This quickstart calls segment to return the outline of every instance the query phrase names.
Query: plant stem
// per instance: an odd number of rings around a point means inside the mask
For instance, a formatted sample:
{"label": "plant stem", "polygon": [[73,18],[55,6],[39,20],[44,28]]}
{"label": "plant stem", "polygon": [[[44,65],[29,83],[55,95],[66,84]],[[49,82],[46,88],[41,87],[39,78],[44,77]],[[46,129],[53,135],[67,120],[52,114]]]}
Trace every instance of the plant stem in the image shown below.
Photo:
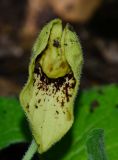
{"label": "plant stem", "polygon": [[23,156],[22,160],[31,160],[31,159],[36,152],[37,150],[37,145],[33,139],[31,143],[31,144],[28,149],[24,156]]}
{"label": "plant stem", "polygon": [[88,157],[89,155],[88,159],[91,160],[108,160],[107,157],[106,150],[105,152],[104,137],[104,130],[102,129],[93,129],[88,136],[87,141],[87,145]]}

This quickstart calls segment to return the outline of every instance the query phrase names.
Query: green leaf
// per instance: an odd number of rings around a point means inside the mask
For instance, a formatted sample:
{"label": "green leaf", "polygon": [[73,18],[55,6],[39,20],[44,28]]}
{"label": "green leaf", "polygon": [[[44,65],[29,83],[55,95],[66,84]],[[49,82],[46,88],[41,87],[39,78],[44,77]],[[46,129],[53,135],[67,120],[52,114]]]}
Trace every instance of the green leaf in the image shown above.
{"label": "green leaf", "polygon": [[88,159],[91,160],[107,160],[106,151],[105,153],[104,138],[104,133],[103,129],[95,129],[91,131],[87,137],[87,143]]}
{"label": "green leaf", "polygon": [[[15,98],[0,97],[0,149],[4,148],[11,144],[19,142],[27,141],[29,138],[29,137],[31,134],[28,129],[28,128],[27,124],[26,119],[23,112],[22,113],[21,107],[18,100]],[[29,132],[29,134],[27,133]]]}
{"label": "green leaf", "polygon": [[[78,95],[75,105],[75,121],[71,129],[64,137],[61,141],[52,147],[53,148],[40,157],[44,160],[48,159],[49,160],[87,160],[88,156],[86,148],[86,141],[87,137],[91,130],[98,128],[102,128],[104,131],[105,145],[106,151],[109,160],[117,160],[118,158],[117,150],[118,150],[118,85],[109,85],[111,86],[98,87],[84,91]],[[27,140],[31,134],[27,125],[26,118],[23,113],[20,105],[18,101],[14,98],[0,98],[0,125],[1,123],[0,130],[0,149],[14,143],[27,141]]]}
{"label": "green leaf", "polygon": [[111,86],[102,87],[98,87],[91,89],[87,91],[83,91],[82,94],[80,92],[75,105],[75,121],[73,126],[66,136],[57,144],[47,153],[43,155],[43,158],[46,159],[50,160],[54,159],[59,160],[88,160],[87,156],[86,145],[86,139],[88,134],[92,129],[101,128],[104,130],[106,151],[108,153],[108,157],[110,160],[114,160],[118,159],[118,153],[117,155],[118,145],[118,86],[116,85],[109,85]]}

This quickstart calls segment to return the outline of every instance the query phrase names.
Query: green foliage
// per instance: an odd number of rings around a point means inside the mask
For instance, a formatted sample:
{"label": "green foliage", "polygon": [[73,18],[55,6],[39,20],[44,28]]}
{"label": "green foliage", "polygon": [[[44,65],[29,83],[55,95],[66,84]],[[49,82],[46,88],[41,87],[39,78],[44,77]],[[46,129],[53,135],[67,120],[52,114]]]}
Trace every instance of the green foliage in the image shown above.
{"label": "green foliage", "polygon": [[107,158],[104,145],[104,133],[103,129],[95,129],[93,130],[88,134],[87,139],[87,143],[88,159],[91,160],[107,160]]}
{"label": "green foliage", "polygon": [[54,159],[59,160],[87,160],[86,140],[88,133],[92,130],[96,128],[101,128],[104,130],[105,140],[106,151],[110,160],[114,160],[118,159],[118,153],[117,155],[118,145],[118,94],[118,86],[114,85],[110,85],[112,86],[100,87],[94,88],[87,91],[83,91],[77,99],[75,106],[75,121],[73,126],[66,136],[57,144],[47,153],[43,156],[50,160]]}
{"label": "green foliage", "polygon": [[[75,121],[72,128],[71,129],[62,140],[52,147],[47,153],[43,154],[40,158],[44,159],[53,160],[53,159],[60,160],[87,160],[88,155],[87,151],[86,142],[88,135],[91,131],[92,130],[97,128],[101,128],[104,130],[105,144],[106,151],[109,160],[114,160],[118,159],[118,153],[117,155],[118,145],[118,90],[118,86],[116,85],[109,85],[111,86],[99,87],[98,87],[84,91],[78,95],[75,105]],[[1,123],[0,132],[0,148],[5,147],[10,144],[13,143],[17,142],[26,141],[26,135],[29,137],[30,133],[25,133],[28,128],[21,125],[22,123],[25,124],[23,121],[24,117],[23,113],[17,100],[9,98],[0,98],[0,125]]]}
{"label": "green foliage", "polygon": [[17,99],[16,98],[12,98],[0,97],[0,149],[7,147],[9,145],[14,143],[21,142],[28,140],[30,133],[28,135],[28,127],[26,127],[27,125],[24,114],[23,113],[21,109],[21,107]]}

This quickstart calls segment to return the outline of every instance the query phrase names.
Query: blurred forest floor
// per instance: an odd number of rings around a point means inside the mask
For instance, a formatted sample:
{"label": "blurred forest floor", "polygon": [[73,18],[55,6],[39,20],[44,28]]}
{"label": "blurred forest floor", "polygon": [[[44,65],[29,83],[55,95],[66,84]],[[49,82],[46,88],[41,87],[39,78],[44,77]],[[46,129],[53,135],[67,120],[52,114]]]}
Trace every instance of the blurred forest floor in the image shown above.
{"label": "blurred forest floor", "polygon": [[[31,51],[32,46],[36,38],[37,34],[45,24],[52,19],[58,17],[58,14],[48,6],[42,8],[35,21],[36,22],[33,29],[26,33],[31,28],[30,24],[35,23],[30,21],[30,17],[28,21],[29,23],[29,28],[27,23],[26,25],[27,17],[27,12],[29,13],[27,9],[27,1],[21,0],[1,0],[0,3],[0,64],[0,96],[18,95],[22,87],[27,80],[28,74],[28,64],[30,59]],[[96,85],[106,84],[113,83],[118,83],[118,4],[117,0],[105,0],[96,11],[92,17],[86,23],[74,22],[70,21],[78,35],[82,45],[84,56],[84,65],[83,72],[81,80],[81,89],[90,87]],[[63,14],[61,17],[64,21],[65,19],[63,19]],[[25,27],[25,31],[23,31],[24,25]]]}

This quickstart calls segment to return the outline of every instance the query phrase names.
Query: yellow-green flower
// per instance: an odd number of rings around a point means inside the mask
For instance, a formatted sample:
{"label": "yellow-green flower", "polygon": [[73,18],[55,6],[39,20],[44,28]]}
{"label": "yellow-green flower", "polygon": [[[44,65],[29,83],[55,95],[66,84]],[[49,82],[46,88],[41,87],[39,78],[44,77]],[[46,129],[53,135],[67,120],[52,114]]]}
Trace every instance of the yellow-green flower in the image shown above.
{"label": "yellow-green flower", "polygon": [[29,65],[29,77],[27,83],[23,89],[20,95],[20,100],[27,117],[35,140],[38,146],[39,153],[42,153],[46,151],[54,144],[62,138],[71,127],[74,119],[73,114],[74,103],[78,90],[80,82],[81,69],[83,63],[83,59],[81,47],[78,39],[75,33],[71,29],[68,23],[63,30],[61,19],[54,19],[43,28],[36,41],[33,48],[33,54],[31,58],[31,61]]}

